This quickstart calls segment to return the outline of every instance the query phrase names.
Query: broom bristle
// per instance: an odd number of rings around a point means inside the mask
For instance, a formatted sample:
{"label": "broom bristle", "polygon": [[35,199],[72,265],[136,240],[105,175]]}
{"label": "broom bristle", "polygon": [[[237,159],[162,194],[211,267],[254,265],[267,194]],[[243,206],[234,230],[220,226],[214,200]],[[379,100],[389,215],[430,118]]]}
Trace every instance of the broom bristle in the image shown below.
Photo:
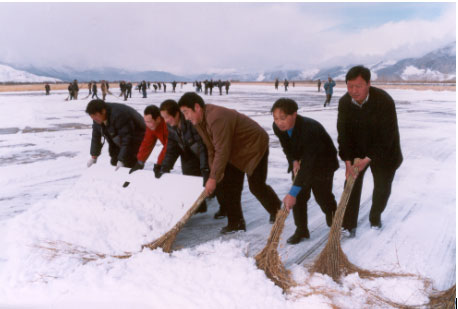
{"label": "broom bristle", "polygon": [[441,308],[442,309],[453,309],[457,307],[455,307],[456,293],[456,284],[449,288],[448,290],[432,294],[429,298],[430,298],[430,302],[428,304],[428,308],[437,309]]}
{"label": "broom bristle", "polygon": [[275,222],[272,228],[266,245],[262,251],[255,256],[256,263],[258,267],[265,272],[266,276],[272,280],[276,285],[282,288],[285,293],[292,287],[296,285],[289,272],[284,266],[280,258],[277,250],[279,242],[279,239],[281,235],[289,212],[286,208],[282,208],[277,213]]}

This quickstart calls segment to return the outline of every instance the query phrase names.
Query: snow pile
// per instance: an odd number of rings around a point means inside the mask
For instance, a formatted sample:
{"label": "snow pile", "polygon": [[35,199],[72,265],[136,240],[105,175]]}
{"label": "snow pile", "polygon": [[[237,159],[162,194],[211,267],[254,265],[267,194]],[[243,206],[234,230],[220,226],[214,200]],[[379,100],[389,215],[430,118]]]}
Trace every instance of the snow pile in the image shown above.
{"label": "snow pile", "polygon": [[34,74],[24,71],[15,69],[9,66],[0,64],[0,82],[9,82],[24,83],[33,82],[31,83],[40,82],[58,82],[62,80],[50,77],[38,76]]}

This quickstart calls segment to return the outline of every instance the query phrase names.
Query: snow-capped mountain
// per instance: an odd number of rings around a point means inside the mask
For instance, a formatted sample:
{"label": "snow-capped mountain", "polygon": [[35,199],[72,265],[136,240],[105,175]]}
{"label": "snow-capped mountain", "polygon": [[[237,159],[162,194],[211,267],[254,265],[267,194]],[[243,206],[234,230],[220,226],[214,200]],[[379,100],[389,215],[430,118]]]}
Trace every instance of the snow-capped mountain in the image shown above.
{"label": "snow-capped mountain", "polygon": [[80,81],[100,80],[117,81],[123,80],[136,81],[146,80],[151,81],[162,81],[167,82],[176,81],[215,80],[250,81],[273,81],[278,78],[280,80],[315,80],[320,79],[324,80],[330,77],[336,80],[344,80],[347,72],[353,65],[362,64],[371,69],[373,81],[387,81],[452,82],[456,81],[456,42],[453,42],[442,48],[438,49],[418,58],[408,58],[397,61],[384,60],[373,64],[363,63],[357,63],[349,65],[326,68],[316,68],[303,70],[297,69],[292,70],[286,69],[281,69],[253,72],[239,72],[234,69],[226,70],[215,70],[202,74],[182,76],[160,71],[131,71],[114,68],[104,68],[88,70],[79,70],[71,68],[38,68],[31,66],[14,69],[10,66],[0,65],[0,82],[35,82],[56,80],[69,81],[76,79]]}
{"label": "snow-capped mountain", "polygon": [[61,80],[57,78],[52,77],[42,76],[36,75],[29,72],[15,69],[8,65],[0,64],[0,82],[28,83],[49,82],[55,83],[56,82],[60,82]]}

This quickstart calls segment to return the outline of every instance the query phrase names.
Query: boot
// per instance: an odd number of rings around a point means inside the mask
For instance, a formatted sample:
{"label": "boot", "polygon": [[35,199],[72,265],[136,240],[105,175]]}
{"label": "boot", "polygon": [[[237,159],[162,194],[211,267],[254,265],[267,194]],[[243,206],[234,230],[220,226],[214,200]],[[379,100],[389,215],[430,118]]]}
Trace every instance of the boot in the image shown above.
{"label": "boot", "polygon": [[220,232],[222,234],[226,234],[233,233],[239,231],[246,231],[246,227],[245,222],[243,218],[242,218],[238,220],[237,221],[228,223],[228,225],[222,228]]}
{"label": "boot", "polygon": [[308,229],[307,229],[304,231],[296,229],[295,233],[289,238],[288,237],[287,243],[290,244],[294,245],[299,243],[300,242],[305,239],[309,239],[310,237],[310,235]]}
{"label": "boot", "polygon": [[225,211],[224,210],[220,208],[214,215],[214,219],[222,219],[226,217],[227,216]]}

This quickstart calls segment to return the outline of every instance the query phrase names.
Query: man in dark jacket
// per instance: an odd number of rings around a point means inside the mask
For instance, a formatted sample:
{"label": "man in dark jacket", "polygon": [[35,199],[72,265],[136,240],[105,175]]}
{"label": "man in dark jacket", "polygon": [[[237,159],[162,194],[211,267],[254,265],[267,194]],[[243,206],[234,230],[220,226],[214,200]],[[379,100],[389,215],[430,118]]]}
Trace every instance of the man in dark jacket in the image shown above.
{"label": "man in dark jacket", "polygon": [[[166,152],[161,168],[161,174],[170,172],[178,158],[181,157],[181,167],[183,175],[198,176],[202,176],[204,186],[209,176],[209,171],[207,154],[207,150],[198,133],[192,124],[184,118],[179,109],[177,102],[173,100],[165,100],[160,106],[160,113],[162,117],[167,124],[168,136]],[[207,208],[205,201],[198,210],[198,212],[205,212]],[[220,218],[220,214],[214,217]]]}
{"label": "man in dark jacket", "polygon": [[99,99],[97,93],[97,83],[95,82],[90,83],[92,84],[92,97],[91,97],[93,100],[94,96],[98,99]]}
{"label": "man in dark jacket", "polygon": [[337,205],[332,191],[334,171],[338,169],[337,151],[329,135],[320,123],[310,118],[304,117],[297,114],[298,107],[296,101],[285,98],[281,98],[275,102],[271,110],[274,118],[273,129],[279,139],[289,165],[288,172],[293,171],[294,182],[289,192],[284,198],[283,203],[287,209],[293,208],[293,212],[296,229],[295,233],[286,241],[291,244],[298,244],[301,240],[310,238],[307,221],[307,204],[312,191],[318,204],[326,216],[326,225],[331,226],[333,216]]}
{"label": "man in dark jacket", "polygon": [[227,210],[228,225],[221,230],[223,234],[246,229],[241,203],[241,197],[245,173],[248,175],[249,188],[270,215],[269,221],[273,223],[277,212],[280,208],[281,202],[276,194],[270,186],[266,184],[268,168],[268,148],[269,138],[267,132],[256,122],[250,118],[234,110],[211,104],[205,104],[202,98],[196,93],[188,92],[181,97],[178,103],[181,111],[187,120],[192,122],[207,147],[210,171],[210,175],[205,186],[206,194],[211,194],[216,190],[221,190],[223,207]]}
{"label": "man in dark jacket", "polygon": [[[370,86],[370,70],[362,66],[357,66],[350,69],[346,76],[347,92],[339,101],[337,126],[338,132],[339,154],[346,166],[346,179],[350,173],[355,177],[357,177],[346,210],[343,222],[343,227],[350,236],[354,236],[356,231],[363,179],[368,166],[370,166],[374,181],[372,204],[369,217],[371,228],[380,229],[382,225],[381,215],[385,208],[391,192],[391,187],[396,171],[402,163],[403,158],[400,145],[400,139],[395,106],[394,102],[390,95],[383,90]],[[353,171],[354,166],[360,171],[357,175]],[[359,162],[354,161],[359,158]]]}
{"label": "man in dark jacket", "polygon": [[97,162],[97,157],[100,155],[103,144],[101,140],[103,136],[109,145],[109,154],[111,158],[111,164],[117,168],[122,167],[133,167],[137,161],[137,153],[144,136],[145,130],[145,124],[142,116],[134,109],[126,105],[114,103],[106,103],[102,100],[98,99],[90,101],[87,106],[86,111],[93,121],[92,139],[90,152],[91,158],[88,162],[88,167]]}

